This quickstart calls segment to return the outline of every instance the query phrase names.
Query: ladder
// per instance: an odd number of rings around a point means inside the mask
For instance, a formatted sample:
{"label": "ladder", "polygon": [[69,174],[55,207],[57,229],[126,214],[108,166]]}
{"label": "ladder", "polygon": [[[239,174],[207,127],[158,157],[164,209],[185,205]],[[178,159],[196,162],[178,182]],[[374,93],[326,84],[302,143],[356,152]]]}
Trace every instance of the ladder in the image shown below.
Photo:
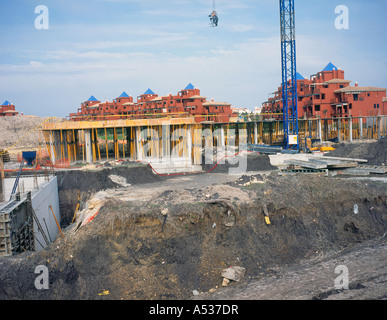
{"label": "ladder", "polygon": [[20,165],[18,173],[13,187],[11,195],[9,201],[13,200],[12,199],[12,196],[15,194],[19,181],[22,170],[23,165],[24,161],[22,160]]}

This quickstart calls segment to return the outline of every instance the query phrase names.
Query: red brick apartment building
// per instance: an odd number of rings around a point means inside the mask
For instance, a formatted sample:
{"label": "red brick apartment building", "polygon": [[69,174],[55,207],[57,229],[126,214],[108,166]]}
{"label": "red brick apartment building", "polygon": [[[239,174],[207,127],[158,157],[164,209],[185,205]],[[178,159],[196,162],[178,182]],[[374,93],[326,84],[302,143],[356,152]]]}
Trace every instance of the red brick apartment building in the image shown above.
{"label": "red brick apartment building", "polygon": [[[387,109],[386,88],[368,87],[360,87],[356,82],[354,86],[350,86],[351,81],[344,78],[344,71],[339,69],[330,62],[322,71],[310,76],[310,79],[306,79],[297,72],[298,114],[298,118],[317,118],[353,117],[368,116],[387,115]],[[262,116],[264,119],[273,118],[278,119],[282,119],[282,115],[277,113],[282,113],[282,85],[268,100],[262,104],[262,113],[270,113]]]}
{"label": "red brick apartment building", "polygon": [[111,102],[102,102],[92,96],[86,101],[81,104],[81,108],[78,109],[77,113],[70,113],[70,119],[75,121],[88,120],[111,120],[123,118],[142,118],[162,116],[177,116],[181,117],[188,116],[194,116],[196,122],[210,121],[217,122],[228,122],[233,115],[231,108],[231,104],[223,102],[207,101],[205,97],[200,95],[200,90],[196,88],[191,83],[183,90],[179,91],[177,95],[170,94],[165,96],[159,96],[149,89],[143,94],[137,97],[136,103],[132,96],[128,95],[124,92],[118,97]]}
{"label": "red brick apartment building", "polygon": [[14,116],[18,114],[17,110],[16,112],[15,109],[15,105],[11,104],[10,102],[6,100],[1,106],[0,104],[0,116]]}

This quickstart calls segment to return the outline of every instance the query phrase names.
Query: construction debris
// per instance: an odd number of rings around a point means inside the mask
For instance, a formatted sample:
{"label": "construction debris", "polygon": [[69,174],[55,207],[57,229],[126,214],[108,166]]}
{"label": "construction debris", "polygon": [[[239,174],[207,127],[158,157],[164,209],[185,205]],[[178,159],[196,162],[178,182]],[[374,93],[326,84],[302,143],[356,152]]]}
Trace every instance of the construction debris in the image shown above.
{"label": "construction debris", "polygon": [[8,151],[3,149],[0,149],[0,158],[2,158],[4,163],[6,162],[10,162],[10,156]]}
{"label": "construction debris", "polygon": [[243,267],[235,266],[233,266],[223,270],[221,276],[222,274],[222,277],[228,280],[239,282],[243,277],[245,273],[246,269]]}
{"label": "construction debris", "polygon": [[364,159],[331,157],[320,157],[312,156],[314,157],[309,157],[307,161],[296,159],[292,159],[284,160],[285,167],[280,169],[279,174],[300,173],[324,173],[328,174],[329,171],[335,170],[335,174],[356,175],[369,175],[370,173],[381,174],[387,173],[387,166],[382,166],[364,165],[368,160]]}

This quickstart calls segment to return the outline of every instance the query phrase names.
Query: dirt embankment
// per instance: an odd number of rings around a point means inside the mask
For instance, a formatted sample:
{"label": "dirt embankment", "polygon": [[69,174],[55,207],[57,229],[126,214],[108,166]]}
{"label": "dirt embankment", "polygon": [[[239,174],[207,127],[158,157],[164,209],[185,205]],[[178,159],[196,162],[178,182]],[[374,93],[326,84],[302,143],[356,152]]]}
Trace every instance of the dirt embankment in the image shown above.
{"label": "dirt embankment", "polygon": [[257,171],[268,171],[277,169],[275,166],[271,165],[269,157],[267,155],[254,153],[246,153],[248,154],[242,152],[241,155],[235,156],[225,157],[221,157],[219,160],[216,156],[209,164],[204,155],[202,161],[202,167],[203,171],[209,171],[213,173],[229,173],[231,169],[236,172]]}
{"label": "dirt embankment", "polygon": [[[25,115],[18,115],[20,116],[8,117],[0,117],[0,149],[7,149],[15,144],[16,144],[13,148],[9,150],[10,155],[15,154],[23,150],[27,150],[31,149],[36,150],[39,148],[39,130],[33,130],[37,127],[47,119],[42,117]],[[44,145],[44,139],[41,135],[41,140]]]}
{"label": "dirt embankment", "polygon": [[107,167],[93,171],[85,170],[70,170],[58,171],[55,173],[58,179],[58,190],[60,202],[61,222],[61,227],[66,228],[72,221],[78,198],[78,193],[83,204],[95,193],[102,190],[121,187],[112,177],[117,176],[122,177],[128,184],[133,185],[148,183],[159,182],[163,180],[163,177],[156,175],[149,166],[132,162],[127,162],[120,167]]}
{"label": "dirt embankment", "polygon": [[[252,176],[249,184],[246,177],[239,183],[204,187],[188,193],[190,197],[186,203],[183,198],[173,203],[169,200],[181,195],[184,190],[172,190],[165,192],[152,202],[121,201],[116,198],[105,204],[95,219],[74,233],[68,229],[65,239],[58,238],[46,251],[25,254],[0,260],[0,299],[186,299],[192,296],[193,289],[205,292],[222,284],[221,270],[232,265],[238,265],[246,268],[245,278],[252,278],[269,273],[274,266],[291,265],[304,259],[309,259],[319,254],[347,248],[363,241],[380,237],[387,231],[387,197],[384,184],[379,182],[366,182],[311,175],[289,176],[279,176],[274,173],[266,177]],[[48,290],[37,290],[34,286],[36,265],[48,266],[50,286]],[[264,219],[264,205],[269,215],[271,224],[267,225]],[[228,197],[221,193],[223,188],[227,190]]]}

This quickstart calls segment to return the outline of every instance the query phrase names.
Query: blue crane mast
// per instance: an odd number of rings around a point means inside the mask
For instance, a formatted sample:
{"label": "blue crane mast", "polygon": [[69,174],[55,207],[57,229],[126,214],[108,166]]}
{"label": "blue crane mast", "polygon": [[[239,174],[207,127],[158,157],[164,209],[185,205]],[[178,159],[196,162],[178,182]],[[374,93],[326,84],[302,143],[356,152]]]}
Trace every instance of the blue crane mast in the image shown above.
{"label": "blue crane mast", "polygon": [[296,52],[295,29],[295,13],[294,0],[279,0],[280,4],[281,37],[281,48],[282,70],[282,90],[283,112],[284,136],[284,149],[299,151],[298,130],[297,96],[296,63]]}

